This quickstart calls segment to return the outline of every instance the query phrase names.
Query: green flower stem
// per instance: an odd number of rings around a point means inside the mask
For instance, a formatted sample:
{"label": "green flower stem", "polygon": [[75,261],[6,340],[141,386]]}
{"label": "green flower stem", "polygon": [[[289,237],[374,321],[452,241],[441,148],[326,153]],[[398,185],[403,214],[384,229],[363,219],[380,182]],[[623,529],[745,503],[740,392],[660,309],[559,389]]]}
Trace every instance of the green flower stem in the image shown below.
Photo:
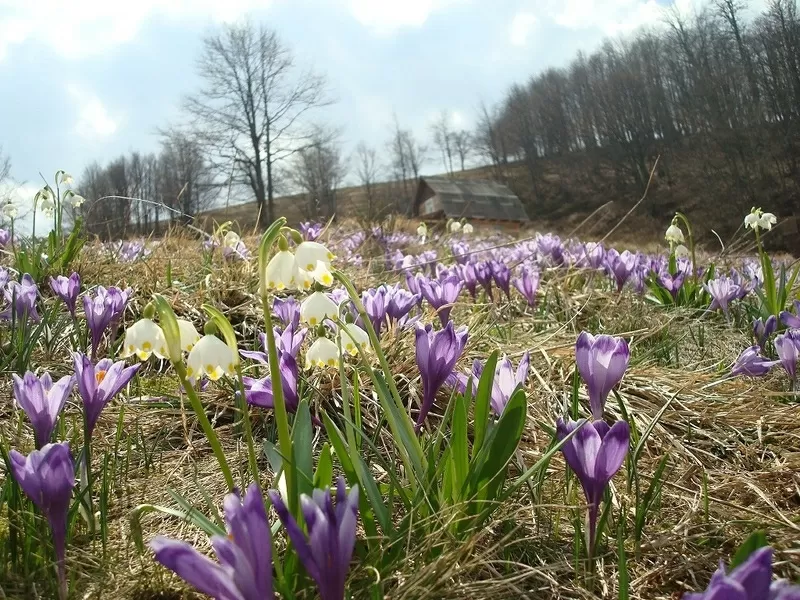
{"label": "green flower stem", "polygon": [[254,482],[260,485],[258,465],[257,460],[249,411],[249,407],[247,403],[242,375],[241,362],[236,365],[237,379],[241,400],[240,404],[241,408],[244,431],[248,452],[248,460],[252,478]]}
{"label": "green flower stem", "polygon": [[676,216],[681,219],[687,229],[687,233],[692,261],[692,275],[693,283],[696,285],[698,281],[697,274],[696,252],[692,229],[688,219],[682,212],[676,212]]}
{"label": "green flower stem", "polygon": [[271,308],[267,294],[262,292],[261,299],[264,316],[268,358],[272,387],[274,408],[278,431],[278,441],[284,463],[283,469],[286,481],[286,488],[289,496],[288,501],[291,514],[299,516],[299,506],[295,478],[295,472],[293,460],[293,448],[285,400],[281,383],[281,377],[271,314]]}
{"label": "green flower stem", "polygon": [[200,400],[194,388],[188,379],[185,365],[181,362],[174,362],[173,365],[181,383],[185,390],[203,431],[207,438],[225,479],[230,492],[234,490],[235,486],[234,480],[217,435],[206,415]]}
{"label": "green flower stem", "polygon": [[96,529],[93,505],[93,500],[92,487],[93,483],[91,463],[91,434],[89,430],[88,421],[84,416],[84,444],[83,453],[86,472],[86,481],[88,490],[86,494],[88,517],[91,534],[94,534]]}

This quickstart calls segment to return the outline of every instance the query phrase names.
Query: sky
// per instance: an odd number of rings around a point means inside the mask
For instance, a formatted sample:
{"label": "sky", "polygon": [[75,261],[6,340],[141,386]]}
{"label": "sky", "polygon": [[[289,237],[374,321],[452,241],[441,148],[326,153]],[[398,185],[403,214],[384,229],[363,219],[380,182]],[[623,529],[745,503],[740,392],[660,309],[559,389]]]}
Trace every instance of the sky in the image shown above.
{"label": "sky", "polygon": [[[664,7],[675,1],[681,10],[693,10],[695,0],[101,0],[0,0],[0,147],[11,158],[16,200],[23,207],[47,178],[63,168],[79,179],[81,171],[94,160],[104,163],[133,150],[145,152],[158,150],[158,129],[181,120],[180,100],[201,85],[195,66],[203,37],[225,24],[247,18],[273,29],[293,52],[298,63],[326,76],[336,103],[313,115],[316,121],[340,127],[346,157],[360,141],[383,150],[394,115],[420,138],[429,137],[429,127],[443,109],[450,112],[454,126],[469,128],[475,123],[479,102],[499,102],[509,87],[547,68],[567,65],[579,50],[592,51],[605,39],[623,36],[643,26],[662,27]],[[426,172],[442,171],[434,152],[424,168]]]}

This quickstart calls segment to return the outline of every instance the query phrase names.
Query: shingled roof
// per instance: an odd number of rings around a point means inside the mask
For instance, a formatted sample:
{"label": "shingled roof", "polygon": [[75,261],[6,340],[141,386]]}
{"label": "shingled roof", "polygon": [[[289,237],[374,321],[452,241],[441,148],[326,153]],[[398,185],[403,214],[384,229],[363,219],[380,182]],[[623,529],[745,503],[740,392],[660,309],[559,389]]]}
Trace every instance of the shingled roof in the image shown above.
{"label": "shingled roof", "polygon": [[421,177],[414,205],[414,215],[422,217],[434,217],[478,219],[523,222],[529,220],[521,200],[506,186],[495,182],[483,180],[461,180],[442,177]]}

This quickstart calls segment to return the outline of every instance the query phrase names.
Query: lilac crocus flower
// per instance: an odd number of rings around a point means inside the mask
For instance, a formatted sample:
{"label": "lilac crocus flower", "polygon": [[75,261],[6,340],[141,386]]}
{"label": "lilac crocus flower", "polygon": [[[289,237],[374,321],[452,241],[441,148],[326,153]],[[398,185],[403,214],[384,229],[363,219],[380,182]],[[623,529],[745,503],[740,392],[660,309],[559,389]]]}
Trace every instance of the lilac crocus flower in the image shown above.
{"label": "lilac crocus flower", "polygon": [[336,506],[334,507],[330,490],[314,490],[311,497],[301,495],[301,507],[308,530],[308,539],[293,517],[289,512],[279,492],[272,490],[270,496],[274,507],[301,562],[311,578],[316,582],[321,600],[344,600],[346,579],[355,545],[359,494],[358,486],[353,486],[348,495],[346,491],[344,478],[340,476],[337,483]]}
{"label": "lilac crocus flower", "polygon": [[777,329],[777,318],[773,315],[771,315],[765,322],[762,318],[754,319],[752,327],[754,336],[758,344],[763,351],[769,338]]}
{"label": "lilac crocus flower", "polygon": [[8,282],[4,290],[5,298],[9,305],[4,312],[0,313],[0,318],[7,320],[11,320],[13,315],[18,319],[22,320],[27,318],[34,322],[39,322],[41,319],[37,311],[36,304],[39,294],[37,286],[31,275],[25,273],[20,282],[13,281]]}
{"label": "lilac crocus flower", "polygon": [[69,277],[59,276],[50,279],[50,286],[52,290],[66,305],[71,315],[75,316],[77,298],[80,291],[81,280],[78,273],[73,272]]}
{"label": "lilac crocus flower", "polygon": [[74,365],[78,389],[83,402],[85,423],[89,436],[90,436],[104,407],[132,378],[140,368],[141,362],[127,368],[125,361],[114,362],[109,359],[102,359],[95,366],[90,358],[80,353],[73,353]]}
{"label": "lilac crocus flower", "polygon": [[609,393],[621,380],[628,366],[630,358],[630,351],[627,343],[624,339],[607,335],[600,335],[596,336],[584,331],[579,335],[576,345],[576,363],[581,376],[588,387],[591,411],[594,419],[601,420],[603,416],[604,406]]}
{"label": "lilac crocus flower", "polygon": [[386,304],[386,289],[383,285],[379,287],[366,290],[362,293],[362,301],[365,311],[371,322],[377,336],[380,336],[383,326],[386,322],[387,315]]}
{"label": "lilac crocus flower", "polygon": [[747,560],[736,567],[727,574],[722,562],[712,576],[708,587],[704,592],[684,594],[681,600],[800,600],[800,586],[791,585],[785,581],[772,581],[772,559],[773,551],[771,547],[767,546],[758,549],[751,553]]}
{"label": "lilac crocus flower", "polygon": [[436,394],[454,370],[457,361],[466,345],[467,335],[466,328],[456,332],[452,322],[448,322],[444,329],[435,332],[430,325],[425,326],[417,325],[415,330],[416,344],[416,361],[422,378],[423,398],[415,428],[418,432],[434,403]]}
{"label": "lilac crocus flower", "polygon": [[729,302],[738,297],[740,289],[730,278],[724,276],[710,280],[704,286],[707,291],[712,297],[712,302],[709,307],[709,311],[713,311],[717,309],[721,309],[727,318],[729,315],[728,306]]}
{"label": "lilac crocus flower", "polygon": [[158,536],[148,544],[154,552],[156,561],[174,572],[201,593],[218,600],[274,600],[272,576],[271,533],[262,495],[257,484],[251,484],[242,500],[236,492],[226,495],[224,502],[224,514],[229,536],[214,535],[211,540],[219,563],[213,561],[185,542]]}
{"label": "lilac crocus flower", "polygon": [[[594,554],[594,548],[599,507],[608,484],[622,465],[629,450],[630,430],[626,421],[618,421],[611,427],[603,421],[584,422],[577,433],[561,448],[566,461],[581,483],[588,505],[588,546],[590,555]],[[557,423],[557,438],[562,440],[579,426],[578,422],[559,419]]]}
{"label": "lilac crocus flower", "polygon": [[783,324],[788,327],[793,328],[800,328],[800,300],[796,300],[793,304],[794,310],[794,314],[788,311],[784,311],[780,313],[780,318]]}
{"label": "lilac crocus flower", "polygon": [[418,304],[420,299],[420,295],[415,295],[404,289],[398,287],[393,289],[389,296],[386,306],[386,313],[390,320],[394,321],[398,321],[407,316],[414,306]]}
{"label": "lilac crocus flower", "polygon": [[[279,365],[281,384],[287,411],[296,412],[299,401],[298,390],[298,383],[299,371],[296,358],[288,353],[281,353],[279,359]],[[245,398],[249,404],[265,408],[274,408],[274,402],[272,382],[270,376],[259,379],[246,377],[242,377],[245,390]]]}
{"label": "lilac crocus flower", "polygon": [[797,380],[797,364],[800,357],[800,330],[796,329],[791,329],[783,334],[776,336],[775,343],[776,350],[781,363],[793,381]]}
{"label": "lilac crocus flower", "polygon": [[91,334],[92,357],[96,357],[100,342],[105,331],[110,325],[115,314],[116,307],[114,298],[107,294],[106,289],[100,286],[94,296],[87,294],[83,295],[83,301],[87,324]]}
{"label": "lilac crocus flower", "polygon": [[631,277],[636,267],[637,261],[636,255],[627,250],[623,251],[621,254],[614,250],[610,250],[607,254],[607,264],[609,273],[614,277],[617,285],[617,292],[621,291],[625,284]]}
{"label": "lilac crocus flower", "polygon": [[63,600],[67,599],[67,586],[65,557],[66,551],[67,517],[73,489],[75,485],[75,469],[68,442],[56,444],[47,444],[39,450],[33,451],[26,457],[15,450],[10,450],[9,459],[12,475],[22,489],[48,521],[52,534],[56,558],[59,587],[59,597]]}
{"label": "lilac crocus flower", "polygon": [[316,223],[308,222],[304,222],[299,224],[299,229],[301,234],[305,240],[310,241],[314,241],[319,238],[322,233],[323,229],[323,225]]}
{"label": "lilac crocus flower", "polygon": [[[296,328],[292,326],[288,326],[283,330],[277,327],[273,328],[276,346],[279,355],[286,353],[296,358],[300,348],[308,332],[307,328]],[[267,344],[266,335],[262,332],[258,335],[263,351],[254,351],[240,350],[241,356],[254,360],[264,365],[268,365],[268,358],[266,346]]]}
{"label": "lilac crocus flower", "polygon": [[452,309],[452,305],[456,302],[463,287],[463,282],[456,276],[450,275],[440,282],[435,280],[421,279],[419,283],[422,295],[437,312],[443,327],[450,321],[450,314]]}
{"label": "lilac crocus flower", "polygon": [[33,372],[26,372],[23,377],[13,374],[15,399],[30,420],[33,428],[36,448],[39,449],[48,444],[53,433],[59,415],[75,383],[75,376],[64,376],[54,384],[49,373],[44,373],[39,379]]}
{"label": "lilac crocus flower", "polygon": [[299,325],[300,317],[300,303],[292,296],[285,299],[276,298],[273,302],[272,309],[273,314],[285,325],[290,325],[296,329]]}
{"label": "lilac crocus flower", "polygon": [[684,282],[685,276],[683,272],[679,272],[674,275],[667,273],[662,273],[657,276],[657,281],[660,287],[664,288],[670,295],[674,301],[675,301]]}
{"label": "lilac crocus flower", "polygon": [[525,299],[530,307],[534,307],[536,303],[536,295],[539,284],[539,273],[536,271],[527,269],[523,267],[520,272],[520,277],[512,279],[512,282],[515,287]]}
{"label": "lilac crocus flower", "polygon": [[[511,397],[519,386],[523,386],[526,382],[530,365],[530,357],[528,352],[525,352],[515,372],[511,362],[505,355],[497,363],[491,391],[490,403],[494,411],[498,416],[502,414]],[[460,375],[451,376],[447,381],[463,393],[466,389],[467,382],[471,379],[474,391],[484,370],[484,364],[476,360],[473,364],[472,373],[466,376]]]}
{"label": "lilac crocus flower", "polygon": [[492,288],[493,274],[489,263],[485,262],[482,262],[475,265],[476,277],[477,280],[485,290],[486,294],[490,301],[493,301],[493,293]]}
{"label": "lilac crocus flower", "polygon": [[406,280],[406,284],[408,289],[411,293],[420,297],[421,299],[421,292],[419,283],[423,276],[418,274],[413,274],[407,270],[405,273]]}
{"label": "lilac crocus flower", "polygon": [[761,355],[759,346],[755,345],[744,350],[737,359],[731,370],[731,376],[743,375],[754,377],[760,377],[766,375],[774,365],[780,361],[773,361],[766,358]]}
{"label": "lilac crocus flower", "polygon": [[8,244],[11,238],[10,232],[6,229],[0,228],[0,248],[5,248]]}
{"label": "lilac crocus flower", "polygon": [[494,260],[491,264],[491,268],[492,276],[497,285],[506,295],[510,300],[510,285],[511,273],[508,267],[503,263]]}

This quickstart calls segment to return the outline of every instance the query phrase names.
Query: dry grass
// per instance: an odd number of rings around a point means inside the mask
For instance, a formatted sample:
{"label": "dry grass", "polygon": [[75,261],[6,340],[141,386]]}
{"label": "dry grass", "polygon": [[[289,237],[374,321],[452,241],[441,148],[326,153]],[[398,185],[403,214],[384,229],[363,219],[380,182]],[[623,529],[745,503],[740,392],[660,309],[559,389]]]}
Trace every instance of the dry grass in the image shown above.
{"label": "dry grass", "polygon": [[[746,342],[746,335],[714,317],[698,318],[684,313],[659,309],[627,293],[621,297],[583,285],[584,277],[545,276],[547,303],[533,312],[516,301],[498,306],[461,303],[454,309],[454,321],[470,325],[470,338],[462,367],[498,348],[516,361],[526,350],[532,355],[527,428],[513,468],[518,471],[538,461],[551,441],[544,428],[566,412],[571,387],[574,339],[584,326],[631,338],[633,361],[619,391],[638,430],[643,432],[662,413],[646,445],[639,469],[647,483],[661,457],[668,454],[667,481],[656,513],[648,520],[641,548],[627,547],[632,599],[676,599],[682,591],[704,588],[720,557],[724,559],[755,529],[762,528],[778,551],[779,575],[800,578],[800,450],[800,404],[785,391],[781,377],[759,382],[725,379],[725,370]],[[133,543],[129,514],[140,503],[174,505],[167,489],[175,489],[204,510],[206,497],[221,501],[225,488],[209,446],[191,413],[182,404],[175,380],[150,366],[143,370],[138,395],[106,409],[95,432],[95,457],[115,448],[126,467],[115,490],[107,560],[100,561],[99,545],[79,536],[68,555],[77,598],[179,599],[196,597],[168,572],[156,566],[149,555],[140,556]],[[409,545],[405,561],[385,579],[388,599],[616,598],[618,577],[614,547],[605,546],[597,579],[589,587],[575,576],[572,523],[583,496],[573,481],[567,488],[563,461],[559,454],[551,462],[539,498],[526,488],[466,544],[454,544],[445,533]],[[134,314],[153,290],[166,294],[177,312],[201,325],[200,304],[208,301],[225,310],[250,347],[262,323],[255,298],[256,276],[253,266],[216,261],[208,272],[200,268],[197,239],[172,235],[147,260],[125,265],[86,254],[79,268],[86,283],[135,286]],[[238,480],[246,469],[245,448],[233,433],[234,407],[230,391],[211,387],[203,395]],[[421,395],[413,351],[413,334],[384,334],[384,346],[405,399],[411,404]],[[150,512],[140,520],[144,539],[161,532],[209,548],[205,536],[186,524]],[[338,411],[337,382],[326,376],[308,375],[314,410]],[[351,576],[356,598],[370,597],[365,588],[377,575],[355,562]],[[633,519],[633,498],[619,474],[614,485],[613,502]],[[379,411],[364,381],[361,392],[366,428],[377,427]],[[6,598],[29,598],[30,581],[0,581]],[[275,436],[270,414],[254,413],[257,439]],[[19,435],[15,420],[9,418],[0,427],[12,446],[31,443]],[[370,272],[374,264],[351,273],[361,287],[379,282]],[[263,487],[273,483],[266,461],[261,459]],[[4,414],[11,415],[11,393],[6,384]],[[36,364],[66,372],[66,354],[62,363]],[[172,270],[173,288],[166,288],[167,264]],[[380,432],[378,446],[389,446],[386,432]],[[618,418],[618,408],[612,399],[607,408]],[[431,418],[443,412],[444,395]],[[122,442],[115,440],[121,422]]]}

